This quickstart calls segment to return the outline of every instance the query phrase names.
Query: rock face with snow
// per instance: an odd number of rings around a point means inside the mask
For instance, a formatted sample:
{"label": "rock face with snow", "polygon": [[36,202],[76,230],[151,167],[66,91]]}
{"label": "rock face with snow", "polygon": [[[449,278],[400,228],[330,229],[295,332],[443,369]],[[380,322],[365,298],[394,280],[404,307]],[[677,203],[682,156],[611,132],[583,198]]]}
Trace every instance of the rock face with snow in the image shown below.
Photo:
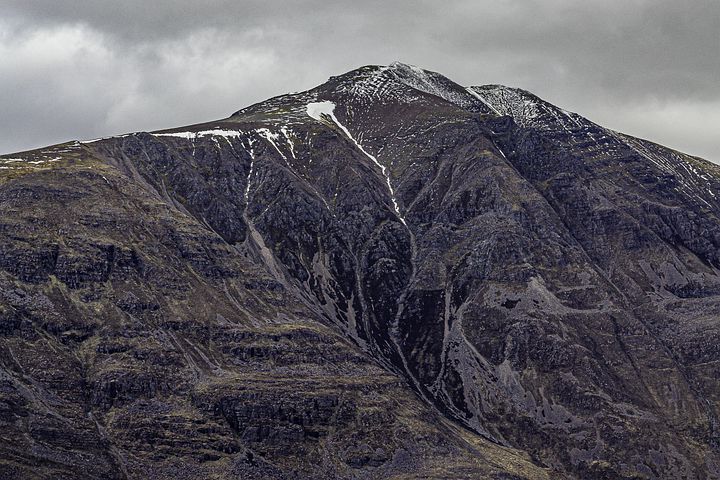
{"label": "rock face with snow", "polygon": [[720,168],[706,161],[601,127],[521,90],[495,85],[465,88],[436,73],[401,64],[358,68],[307,92],[280,96],[243,109],[223,120],[176,129],[63,144],[0,158],[0,478],[494,478],[498,479],[719,478],[720,329]]}

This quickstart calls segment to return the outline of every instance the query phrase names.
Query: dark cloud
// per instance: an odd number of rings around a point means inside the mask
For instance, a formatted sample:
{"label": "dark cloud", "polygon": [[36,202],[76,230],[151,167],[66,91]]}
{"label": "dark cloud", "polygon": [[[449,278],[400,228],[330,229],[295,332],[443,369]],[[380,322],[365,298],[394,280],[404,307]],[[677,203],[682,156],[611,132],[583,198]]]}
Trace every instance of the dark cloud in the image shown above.
{"label": "dark cloud", "polygon": [[523,87],[567,109],[574,110],[604,125],[720,161],[720,140],[716,133],[720,123],[720,8],[716,0],[671,1],[667,0],[555,0],[355,1],[165,0],[84,1],[76,0],[5,0],[0,27],[0,151],[6,152],[63,140],[179,125],[222,117],[245,105],[283,92],[310,88],[330,76],[369,63],[386,64],[396,59],[436,70],[464,84],[500,83]]}

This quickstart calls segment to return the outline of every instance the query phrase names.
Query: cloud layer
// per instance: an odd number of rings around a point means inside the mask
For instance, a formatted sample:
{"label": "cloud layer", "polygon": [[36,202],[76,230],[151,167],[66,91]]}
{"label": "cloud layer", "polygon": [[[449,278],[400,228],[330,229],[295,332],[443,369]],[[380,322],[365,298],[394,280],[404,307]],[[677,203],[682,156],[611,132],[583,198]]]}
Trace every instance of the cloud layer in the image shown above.
{"label": "cloud layer", "polygon": [[667,0],[544,0],[354,1],[164,0],[87,1],[73,0],[5,0],[0,28],[0,152],[9,152],[76,138],[86,138],[167,127],[221,118],[244,106],[281,93],[311,88],[332,76],[365,64],[385,64],[398,60],[436,70],[465,85],[498,83],[525,88],[560,106],[582,114],[598,123],[720,162],[720,6],[716,0],[671,1]]}

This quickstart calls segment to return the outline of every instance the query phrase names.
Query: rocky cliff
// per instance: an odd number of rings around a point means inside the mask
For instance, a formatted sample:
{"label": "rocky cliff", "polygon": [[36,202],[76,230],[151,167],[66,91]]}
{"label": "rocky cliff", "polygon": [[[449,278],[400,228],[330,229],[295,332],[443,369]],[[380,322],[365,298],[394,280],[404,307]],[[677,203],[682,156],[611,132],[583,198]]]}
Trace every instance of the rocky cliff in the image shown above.
{"label": "rocky cliff", "polygon": [[168,130],[62,144],[0,158],[0,478],[109,478],[484,478],[507,479],[720,478],[720,346],[720,168],[706,161],[599,126],[521,90],[495,85],[465,88],[436,73],[402,64],[358,68],[307,92],[276,97],[214,122]]}

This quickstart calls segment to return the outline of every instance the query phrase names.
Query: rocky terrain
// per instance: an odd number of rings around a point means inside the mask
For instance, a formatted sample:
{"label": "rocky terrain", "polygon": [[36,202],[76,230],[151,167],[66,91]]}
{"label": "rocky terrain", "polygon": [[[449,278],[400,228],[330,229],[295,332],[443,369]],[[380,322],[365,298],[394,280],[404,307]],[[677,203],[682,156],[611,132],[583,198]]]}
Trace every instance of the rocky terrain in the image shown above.
{"label": "rocky terrain", "polygon": [[434,72],[398,63],[358,68],[310,91],[271,98],[219,121],[150,133],[142,132],[0,156],[0,479],[73,479],[278,478],[701,479],[720,478],[720,199],[720,166],[597,125],[521,90],[495,85],[464,88]]}

